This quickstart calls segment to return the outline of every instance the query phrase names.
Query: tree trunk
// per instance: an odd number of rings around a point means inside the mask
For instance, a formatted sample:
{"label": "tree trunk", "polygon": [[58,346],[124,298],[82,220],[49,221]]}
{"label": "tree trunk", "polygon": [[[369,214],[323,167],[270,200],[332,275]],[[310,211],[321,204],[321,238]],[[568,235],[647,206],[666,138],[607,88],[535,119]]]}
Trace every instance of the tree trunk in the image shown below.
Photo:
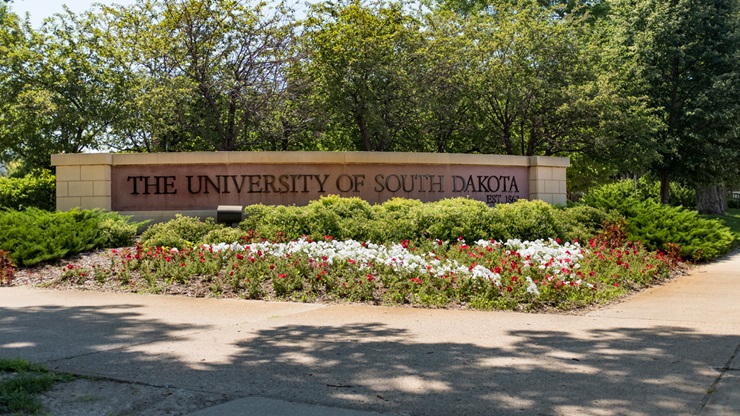
{"label": "tree trunk", "polygon": [[660,177],[660,199],[662,204],[669,204],[670,200],[670,176],[666,173],[662,173]]}
{"label": "tree trunk", "polygon": [[726,206],[726,190],[724,185],[697,185],[697,195],[696,208],[699,213],[704,214],[724,214]]}

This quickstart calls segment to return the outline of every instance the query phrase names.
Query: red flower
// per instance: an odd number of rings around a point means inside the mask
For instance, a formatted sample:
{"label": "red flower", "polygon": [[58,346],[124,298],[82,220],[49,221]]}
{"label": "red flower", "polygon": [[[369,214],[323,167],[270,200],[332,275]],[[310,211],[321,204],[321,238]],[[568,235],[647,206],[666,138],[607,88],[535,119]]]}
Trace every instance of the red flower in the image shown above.
{"label": "red flower", "polygon": [[236,257],[239,260],[243,260],[245,257],[241,254],[237,254]]}
{"label": "red flower", "polygon": [[67,269],[71,270],[75,267],[71,264],[68,264],[67,267]]}
{"label": "red flower", "polygon": [[283,279],[287,277],[287,274],[286,274],[282,273],[284,274],[280,274],[279,273],[278,278]]}
{"label": "red flower", "polygon": [[367,279],[370,283],[373,279],[373,276],[371,274],[367,274]]}

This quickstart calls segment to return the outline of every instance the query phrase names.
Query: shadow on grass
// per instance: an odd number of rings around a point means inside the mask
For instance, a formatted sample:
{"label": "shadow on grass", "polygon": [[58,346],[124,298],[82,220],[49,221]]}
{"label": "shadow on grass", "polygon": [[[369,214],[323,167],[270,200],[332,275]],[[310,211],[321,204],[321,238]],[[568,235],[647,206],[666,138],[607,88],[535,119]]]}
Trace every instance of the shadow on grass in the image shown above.
{"label": "shadow on grass", "polygon": [[[84,372],[104,371],[110,377],[222,393],[232,397],[257,395],[285,400],[392,413],[419,415],[561,415],[641,415],[690,414],[696,412],[718,372],[711,368],[725,365],[715,357],[728,357],[740,341],[739,336],[706,334],[680,327],[602,328],[581,331],[577,334],[556,330],[511,330],[500,333],[508,341],[484,346],[465,341],[419,342],[412,331],[380,323],[358,323],[340,326],[281,325],[233,334],[226,359],[195,364],[174,352],[178,347],[193,348],[185,334],[213,329],[206,326],[174,325],[154,320],[145,320],[131,310],[137,305],[115,305],[99,310],[90,307],[74,308],[41,307],[21,310],[0,308],[0,356],[21,358],[61,365],[64,369],[77,368]],[[167,345],[151,351],[118,347],[156,341]],[[477,330],[488,332],[491,319],[485,319]],[[201,336],[200,347],[209,340]]]}

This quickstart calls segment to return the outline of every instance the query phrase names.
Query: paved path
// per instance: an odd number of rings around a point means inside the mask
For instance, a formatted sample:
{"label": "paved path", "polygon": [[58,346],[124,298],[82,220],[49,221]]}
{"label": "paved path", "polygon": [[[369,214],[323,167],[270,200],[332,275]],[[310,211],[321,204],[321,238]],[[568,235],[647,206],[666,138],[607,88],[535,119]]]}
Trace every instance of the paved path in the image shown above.
{"label": "paved path", "polygon": [[52,369],[154,386],[167,386],[202,396],[194,415],[239,414],[338,415],[392,414],[427,415],[740,415],[740,252],[727,259],[695,270],[689,275],[634,296],[621,303],[579,316],[374,307],[357,305],[323,305],[82,292],[62,292],[22,287],[0,288],[0,357],[18,357],[45,364]]}

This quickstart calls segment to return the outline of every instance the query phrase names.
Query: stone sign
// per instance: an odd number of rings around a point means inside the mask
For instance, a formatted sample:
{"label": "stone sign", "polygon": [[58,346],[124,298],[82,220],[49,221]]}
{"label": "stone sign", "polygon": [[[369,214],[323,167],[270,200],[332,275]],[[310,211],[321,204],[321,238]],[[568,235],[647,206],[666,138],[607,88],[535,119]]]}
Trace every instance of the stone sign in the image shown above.
{"label": "stone sign", "polygon": [[485,202],[490,205],[515,201],[529,196],[528,171],[527,167],[445,166],[411,165],[393,166],[372,164],[347,166],[337,165],[283,165],[269,164],[261,165],[239,164],[225,166],[199,165],[171,166],[114,166],[111,171],[112,191],[111,209],[118,211],[163,210],[201,210],[223,205],[246,205],[260,203],[271,205],[302,205],[326,195],[355,196],[373,203],[379,203],[395,197],[402,197],[430,201],[453,197],[465,196]]}
{"label": "stone sign", "polygon": [[84,208],[100,208],[127,213],[147,212],[170,213],[176,212],[213,211],[220,205],[246,205],[260,203],[271,205],[303,205],[324,195],[339,195],[345,197],[359,197],[371,203],[380,203],[396,196],[431,201],[454,197],[468,197],[491,205],[514,202],[520,199],[539,199],[558,204],[565,204],[565,171],[569,163],[568,158],[412,153],[341,152],[195,152],[190,153],[122,154],[92,154],[54,155],[51,163],[57,167],[57,208],[63,210],[78,206]]}

